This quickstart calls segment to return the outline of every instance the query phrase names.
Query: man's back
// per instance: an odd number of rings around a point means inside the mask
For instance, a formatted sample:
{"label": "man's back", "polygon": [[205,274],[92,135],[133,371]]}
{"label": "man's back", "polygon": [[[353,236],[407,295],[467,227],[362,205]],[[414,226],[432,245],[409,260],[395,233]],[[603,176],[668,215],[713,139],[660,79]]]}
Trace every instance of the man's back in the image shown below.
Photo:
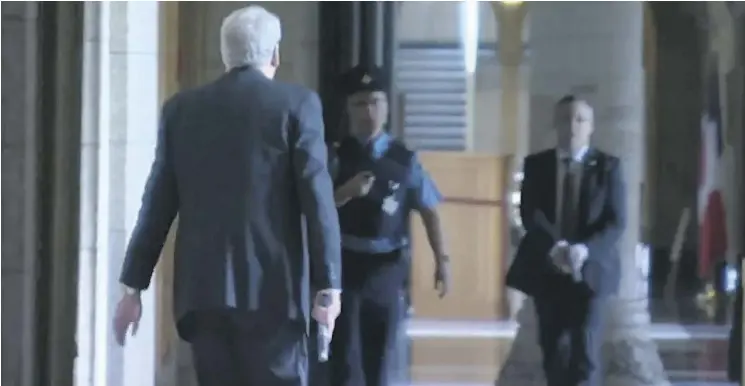
{"label": "man's back", "polygon": [[[273,311],[295,313],[300,305],[286,302],[300,300],[301,282],[304,271],[300,216],[301,210],[294,182],[290,148],[287,139],[293,111],[310,92],[273,82],[254,70],[230,72],[212,84],[185,94],[177,99],[170,134],[170,146],[180,201],[180,220],[176,251],[178,270],[192,279],[179,285],[190,287],[191,296],[179,297],[180,302],[198,301],[216,306],[222,298],[227,305],[255,309],[269,305],[285,308]],[[224,279],[223,285],[203,285]]]}
{"label": "man's back", "polygon": [[180,215],[174,259],[174,309],[180,336],[191,343],[197,379],[201,386],[270,385],[300,386],[306,384],[307,359],[306,348],[311,286],[330,302],[314,306],[313,318],[330,328],[340,309],[340,236],[332,183],[328,172],[321,104],[315,92],[271,81],[279,65],[280,18],[257,5],[236,9],[224,19],[220,29],[220,54],[227,73],[211,84],[175,95],[163,108],[154,159],[143,196],[141,208],[127,250],[120,279],[126,290],[117,306],[114,328],[118,342],[123,345],[128,329],[136,326],[141,316],[140,291],[147,289],[174,217]]}
{"label": "man's back", "polygon": [[[139,229],[135,230],[128,255],[152,249],[152,231],[165,208],[173,201],[159,198],[167,185],[172,185],[180,218],[175,251],[175,313],[178,320],[189,312],[227,307],[255,311],[282,318],[309,318],[308,290],[309,268],[303,241],[308,238],[315,275],[319,270],[322,283],[313,283],[323,288],[335,276],[333,264],[328,259],[339,255],[339,235],[331,181],[327,169],[320,105],[316,94],[303,88],[272,81],[255,69],[235,69],[209,85],[175,95],[164,107],[160,143],[151,179],[146,189]],[[128,270],[125,262],[123,279],[142,271],[137,269]],[[309,234],[303,231],[302,213],[308,217]],[[156,177],[158,168],[169,170],[166,177]]]}

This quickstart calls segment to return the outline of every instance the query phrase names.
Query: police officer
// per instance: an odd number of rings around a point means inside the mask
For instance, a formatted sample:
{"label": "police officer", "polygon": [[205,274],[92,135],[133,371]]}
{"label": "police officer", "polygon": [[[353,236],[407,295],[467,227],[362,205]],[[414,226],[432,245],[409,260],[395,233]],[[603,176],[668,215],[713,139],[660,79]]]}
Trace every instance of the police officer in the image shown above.
{"label": "police officer", "polygon": [[335,179],[335,196],[342,233],[342,312],[337,320],[332,342],[330,370],[332,386],[388,386],[392,380],[392,356],[395,351],[399,325],[404,315],[402,296],[404,284],[408,277],[409,223],[410,212],[415,209],[421,215],[435,259],[435,287],[441,297],[447,293],[449,278],[449,258],[443,247],[442,229],[436,208],[442,199],[434,183],[423,169],[414,152],[384,131],[388,113],[388,102],[379,69],[357,66],[344,75],[342,83],[347,100],[347,112],[349,117],[350,135],[339,143],[337,150],[338,166]]}

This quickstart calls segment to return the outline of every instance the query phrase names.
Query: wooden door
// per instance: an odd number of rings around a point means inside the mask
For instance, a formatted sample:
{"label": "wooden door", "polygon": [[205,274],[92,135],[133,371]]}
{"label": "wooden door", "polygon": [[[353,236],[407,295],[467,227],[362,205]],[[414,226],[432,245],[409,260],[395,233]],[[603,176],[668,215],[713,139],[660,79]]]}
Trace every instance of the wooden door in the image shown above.
{"label": "wooden door", "polygon": [[437,319],[494,320],[502,315],[504,244],[503,230],[505,224],[502,207],[502,202],[505,160],[499,157],[464,153],[436,152],[425,152],[420,154],[421,162],[436,182],[445,199],[439,210],[448,250],[451,255],[452,284],[450,293],[445,299],[439,299],[433,287],[433,258],[424,229],[418,216],[412,218],[412,299],[416,318]]}

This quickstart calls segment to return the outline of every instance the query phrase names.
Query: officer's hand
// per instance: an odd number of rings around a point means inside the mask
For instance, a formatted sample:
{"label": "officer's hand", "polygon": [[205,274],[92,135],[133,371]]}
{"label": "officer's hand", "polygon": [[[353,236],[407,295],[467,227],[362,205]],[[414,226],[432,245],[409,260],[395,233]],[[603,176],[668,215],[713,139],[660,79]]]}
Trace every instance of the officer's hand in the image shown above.
{"label": "officer's hand", "polygon": [[345,182],[345,186],[353,197],[360,197],[364,196],[368,194],[375,180],[375,177],[373,173],[368,171],[364,171],[359,173],[346,183]]}
{"label": "officer's hand", "polygon": [[450,267],[449,256],[437,257],[434,278],[434,286],[436,291],[438,291],[439,297],[442,298],[447,295],[449,291],[451,274],[450,273]]}

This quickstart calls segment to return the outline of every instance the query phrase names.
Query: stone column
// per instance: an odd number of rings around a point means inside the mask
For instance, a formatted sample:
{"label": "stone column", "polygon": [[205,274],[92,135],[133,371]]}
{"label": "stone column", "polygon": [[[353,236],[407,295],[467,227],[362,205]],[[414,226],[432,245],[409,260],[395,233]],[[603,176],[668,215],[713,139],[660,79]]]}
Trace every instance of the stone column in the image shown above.
{"label": "stone column", "polygon": [[318,19],[317,24],[324,27],[318,29],[318,92],[323,104],[326,141],[339,141],[346,133],[346,129],[341,126],[340,117],[343,111],[344,104],[339,94],[338,79],[340,74],[359,62],[359,48],[360,33],[358,24],[360,19],[359,4],[355,2],[318,2]]}
{"label": "stone column", "polygon": [[2,381],[14,385],[33,385],[37,371],[34,329],[38,231],[37,216],[39,208],[36,200],[38,175],[37,156],[39,150],[37,132],[39,116],[36,102],[40,96],[38,79],[39,69],[39,2],[7,2],[2,4],[2,63],[2,93],[9,97],[2,97],[2,109],[5,113],[2,118],[2,222],[7,225],[2,228],[2,245],[7,253],[2,260],[2,298],[3,306],[2,323],[4,331],[13,331],[2,336],[2,350],[4,354],[2,368]]}
{"label": "stone column", "polygon": [[[497,20],[499,41],[498,46],[500,69],[501,108],[499,117],[500,121],[501,140],[505,143],[504,148],[510,157],[509,173],[505,177],[504,183],[508,186],[508,195],[519,190],[519,183],[514,176],[522,170],[522,161],[527,154],[528,127],[527,123],[528,119],[527,76],[528,67],[525,58],[525,24],[528,4],[499,3],[491,2]],[[515,254],[520,239],[524,232],[519,219],[517,208],[519,202],[512,201],[511,196],[506,208],[510,226],[509,240],[510,246],[508,257],[512,258]],[[514,320],[522,307],[526,296],[518,291],[507,288],[507,295],[510,320]]]}
{"label": "stone column", "polygon": [[157,282],[153,281],[149,289],[143,293],[143,316],[136,336],[128,338],[126,347],[122,349],[114,341],[111,324],[116,305],[122,294],[118,279],[126,246],[134,226],[145,184],[154,155],[158,123],[159,99],[158,59],[159,11],[157,1],[137,2],[85,3],[83,70],[83,113],[81,147],[81,214],[80,275],[81,279],[78,336],[79,342],[83,342],[78,358],[78,385],[135,386],[153,386],[155,381],[156,345],[156,303]]}
{"label": "stone column", "polygon": [[[339,78],[341,74],[357,64],[374,65],[380,67],[382,72],[386,75],[388,82],[386,86],[392,106],[396,106],[395,100],[397,96],[393,84],[393,72],[395,45],[395,18],[399,4],[372,1],[374,2],[322,2],[318,4],[317,21],[319,27],[316,37],[318,48],[322,54],[318,56],[318,90],[324,105],[324,117],[327,142],[337,141],[347,134],[346,129],[341,123],[344,106],[343,96],[339,94]],[[395,107],[389,110],[389,122],[397,123]],[[389,129],[396,130],[389,124]]]}
{"label": "stone column", "polygon": [[572,93],[586,99],[595,109],[595,132],[592,145],[621,158],[627,187],[628,221],[627,230],[620,244],[622,281],[618,297],[609,302],[610,311],[608,342],[604,349],[606,378],[605,386],[622,385],[668,385],[656,346],[648,335],[649,316],[645,300],[639,297],[639,275],[635,257],[640,228],[640,202],[641,184],[643,180],[645,107],[643,53],[644,2],[596,3],[546,3],[530,3],[531,93],[530,152],[552,147],[555,143],[551,128],[551,118],[554,104],[563,94]]}

